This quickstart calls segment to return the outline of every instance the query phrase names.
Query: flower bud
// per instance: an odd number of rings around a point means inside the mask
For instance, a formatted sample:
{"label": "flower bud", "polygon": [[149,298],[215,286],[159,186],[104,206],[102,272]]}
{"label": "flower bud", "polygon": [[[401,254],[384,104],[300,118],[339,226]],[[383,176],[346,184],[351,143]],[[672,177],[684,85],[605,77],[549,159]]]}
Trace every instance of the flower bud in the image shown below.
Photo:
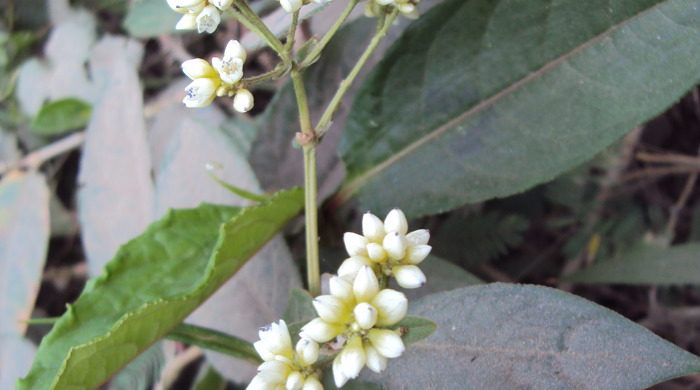
{"label": "flower bud", "polygon": [[387,234],[383,241],[383,247],[387,253],[388,257],[393,260],[398,260],[402,259],[405,255],[406,250],[407,246],[407,241],[405,237],[402,233],[398,232],[394,232]]}
{"label": "flower bud", "polygon": [[420,287],[425,284],[426,278],[422,271],[417,267],[413,265],[404,265],[395,267],[392,270],[398,284],[402,287],[411,289]]}
{"label": "flower bud", "polygon": [[367,249],[368,255],[371,260],[376,263],[381,263],[387,261],[387,254],[382,245],[372,242],[367,245]]}
{"label": "flower bud", "polygon": [[378,280],[373,270],[367,266],[363,266],[359,271],[353,285],[353,292],[357,302],[368,302],[379,292],[379,285]]}
{"label": "flower bud", "polygon": [[338,275],[349,280],[354,280],[356,276],[360,269],[364,266],[371,266],[373,270],[376,265],[368,258],[361,256],[352,256],[344,261],[341,265],[338,270]]}
{"label": "flower bud", "polygon": [[285,11],[289,13],[293,13],[297,11],[301,8],[303,4],[302,0],[280,0],[280,3],[282,7]]}
{"label": "flower bud", "polygon": [[246,50],[240,42],[236,40],[229,40],[225,49],[224,54],[224,59],[229,58],[239,58],[244,63],[247,57]]}
{"label": "flower bud", "polygon": [[301,330],[300,335],[303,338],[307,338],[319,343],[323,343],[332,339],[346,330],[346,326],[339,324],[329,323],[324,321],[320,318],[315,318],[304,326]]}
{"label": "flower bud", "polygon": [[238,90],[233,100],[233,108],[237,111],[243,113],[247,112],[252,108],[254,104],[254,100],[253,96],[249,90],[243,88]]}
{"label": "flower bud", "polygon": [[402,4],[398,6],[399,11],[404,15],[404,17],[411,19],[417,19],[419,16],[419,12],[415,5],[408,3],[404,4]]}
{"label": "flower bud", "polygon": [[341,277],[332,277],[329,282],[329,286],[330,294],[344,302],[346,304],[354,304],[354,295],[352,289],[352,284],[347,281]]}
{"label": "flower bud", "polygon": [[370,301],[371,305],[377,309],[378,313],[376,326],[383,327],[393,325],[402,320],[406,315],[408,302],[406,297],[403,293],[390,289],[383,289]]}
{"label": "flower bud", "polygon": [[274,353],[270,352],[266,345],[266,343],[262,340],[260,340],[252,344],[260,356],[264,361],[269,361],[274,359],[275,355]]}
{"label": "flower bud", "polygon": [[193,30],[197,28],[197,23],[196,19],[198,14],[191,13],[187,13],[183,15],[175,26],[175,30]]}
{"label": "flower bud", "polygon": [[386,233],[396,232],[400,232],[401,234],[406,235],[408,231],[408,224],[405,215],[400,209],[396,208],[389,212],[384,222],[384,228]]}
{"label": "flower bud", "polygon": [[214,4],[219,10],[224,11],[230,8],[232,4],[233,0],[211,0],[212,4]]}
{"label": "flower bud", "polygon": [[298,360],[305,366],[308,366],[316,362],[319,356],[319,345],[314,341],[309,339],[301,338],[296,346],[296,351]]}
{"label": "flower bud", "polygon": [[246,390],[266,390],[270,388],[270,384],[263,379],[258,375],[256,375],[251,381],[249,385],[246,388]]}
{"label": "flower bud", "polygon": [[364,346],[366,357],[366,364],[369,369],[377,373],[380,373],[386,369],[387,365],[387,358],[379,353],[374,347],[368,344]]}
{"label": "flower bud", "polygon": [[376,324],[378,316],[378,310],[370,304],[365,302],[362,302],[355,307],[353,312],[357,323],[362,329],[370,329]]}
{"label": "flower bud", "polygon": [[287,390],[301,390],[302,387],[304,383],[304,378],[303,376],[300,372],[296,371],[292,371],[288,376],[286,382],[286,386],[285,386]]}
{"label": "flower bud", "polygon": [[315,375],[309,375],[306,379],[306,380],[302,388],[302,390],[323,390],[323,387],[318,379]]}
{"label": "flower bud", "polygon": [[368,330],[367,336],[373,347],[382,355],[388,358],[395,358],[399,356],[404,352],[405,348],[400,336],[395,332],[391,330],[381,329],[375,329]]}
{"label": "flower bud", "polygon": [[166,0],[170,8],[177,12],[185,14],[186,13],[199,13],[203,9],[206,4],[206,0]]}
{"label": "flower bud", "polygon": [[258,369],[259,374],[258,374],[261,378],[270,383],[283,383],[292,370],[290,366],[282,362],[275,360],[271,360],[273,361],[268,361],[261,364]]}
{"label": "flower bud", "polygon": [[409,244],[410,245],[424,245],[428,243],[430,236],[430,232],[426,229],[421,229],[412,232],[405,236]]}
{"label": "flower bud", "polygon": [[362,337],[359,335],[354,335],[345,345],[340,353],[341,357],[341,363],[344,375],[349,378],[352,379],[357,377],[364,366],[366,361],[366,355],[362,343]]}
{"label": "flower bud", "polygon": [[349,378],[344,374],[341,361],[342,355],[342,351],[337,354],[333,361],[332,368],[334,380],[336,387],[339,388],[346,384]]}
{"label": "flower bud", "polygon": [[416,265],[422,262],[428,255],[431,251],[432,247],[428,245],[414,245],[407,248],[406,254],[404,259],[404,263]]}
{"label": "flower bud", "polygon": [[288,329],[284,320],[280,320],[278,325],[276,322],[271,324],[268,329],[259,331],[259,336],[269,351],[273,354],[283,356],[289,359],[293,359],[293,356],[291,346],[291,340]]}
{"label": "flower bud", "polygon": [[204,78],[217,78],[218,74],[214,68],[206,61],[199,58],[188,60],[182,63],[181,67],[183,72],[188,77],[193,80]]}
{"label": "flower bud", "polygon": [[221,20],[219,10],[215,7],[211,5],[208,5],[199,13],[196,19],[197,23],[197,29],[199,33],[205,32],[210,33],[214,32],[218,26]]}
{"label": "flower bud", "polygon": [[331,295],[322,295],[313,299],[312,302],[320,318],[327,322],[334,323],[344,323],[349,319],[350,313],[342,300]]}
{"label": "flower bud", "polygon": [[362,224],[362,228],[363,234],[368,240],[372,242],[381,243],[385,235],[384,224],[379,218],[369,212],[368,212],[363,215]]}
{"label": "flower bud", "polygon": [[366,247],[368,243],[368,239],[363,236],[359,235],[355,233],[349,232],[345,233],[343,238],[345,245],[347,251],[350,256],[362,256],[367,257],[368,255]]}

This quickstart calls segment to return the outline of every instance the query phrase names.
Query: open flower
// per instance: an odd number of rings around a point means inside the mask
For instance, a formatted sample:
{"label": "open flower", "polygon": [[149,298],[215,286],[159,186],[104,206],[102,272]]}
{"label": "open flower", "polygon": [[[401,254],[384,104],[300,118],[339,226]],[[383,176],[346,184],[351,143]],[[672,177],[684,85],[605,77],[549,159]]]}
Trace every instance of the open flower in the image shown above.
{"label": "open flower", "polygon": [[243,77],[243,66],[246,59],[246,52],[244,47],[236,40],[230,40],[227,45],[224,51],[223,58],[213,57],[212,62],[213,67],[219,74],[219,76],[223,82],[232,85],[238,82]]}
{"label": "open flower", "polygon": [[221,81],[216,70],[205,61],[201,59],[193,59],[183,62],[182,67],[183,71],[189,78],[193,80],[185,89],[186,93],[183,103],[188,107],[204,107],[208,105],[212,102],[221,83]]}
{"label": "open flower", "polygon": [[361,266],[367,265],[384,275],[395,277],[399,285],[405,288],[416,288],[422,286],[426,281],[425,276],[417,266],[427,257],[431,250],[431,246],[427,245],[430,235],[428,230],[422,229],[408,233],[408,223],[402,211],[394,208],[383,221],[369,212],[363,216],[362,225],[363,234],[349,233],[344,234],[344,242],[348,253],[351,257],[345,260],[338,271],[338,275],[353,277]]}
{"label": "open flower", "polygon": [[246,390],[291,389],[289,390],[319,390],[323,389],[313,365],[318,358],[319,350],[318,344],[308,339],[302,338],[297,344],[295,350],[292,349],[291,338],[285,322],[281,319],[278,323],[274,323],[259,332],[260,340],[253,344],[256,350],[264,361],[258,368],[258,373],[253,379]]}
{"label": "open flower", "polygon": [[168,0],[169,7],[177,12],[184,14],[175,27],[177,30],[192,30],[196,29],[199,33],[204,32],[213,33],[221,22],[220,11],[230,8],[232,1],[226,0],[215,0],[211,3],[206,0]]}

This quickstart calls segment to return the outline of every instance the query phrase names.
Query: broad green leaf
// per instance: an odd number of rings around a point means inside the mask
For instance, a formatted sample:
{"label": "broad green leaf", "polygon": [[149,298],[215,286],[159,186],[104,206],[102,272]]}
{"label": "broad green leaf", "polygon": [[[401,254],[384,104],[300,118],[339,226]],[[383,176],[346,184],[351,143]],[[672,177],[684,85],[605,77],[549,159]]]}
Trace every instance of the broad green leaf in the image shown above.
{"label": "broad green leaf", "polygon": [[425,297],[409,306],[409,313],[431,319],[437,323],[437,331],[429,337],[410,346],[400,358],[390,361],[387,370],[380,375],[366,372],[360,377],[393,389],[420,389],[424,388],[447,389],[513,389],[520,388],[545,389],[641,389],[671,378],[700,372],[700,359],[653,334],[644,328],[601,306],[570,294],[546,287],[502,284],[493,284],[458,289]]}
{"label": "broad green leaf", "polygon": [[433,321],[429,319],[421,317],[409,315],[398,323],[388,328],[391,329],[400,329],[403,334],[402,339],[406,346],[417,342],[431,335],[437,329],[437,324]]}
{"label": "broad green leaf", "polygon": [[32,122],[31,126],[34,131],[40,135],[49,136],[62,134],[67,132],[85,127],[90,117],[92,108],[91,105],[81,100],[72,98],[67,98],[51,102],[44,105]]}
{"label": "broad green leaf", "polygon": [[301,322],[307,322],[318,316],[312,303],[313,298],[308,291],[298,288],[292,288],[289,293],[289,297],[287,307],[283,318],[287,324]]}
{"label": "broad green leaf", "polygon": [[141,38],[151,38],[176,33],[175,26],[182,15],[170,9],[167,2],[163,0],[138,0],[133,2],[127,13],[123,26],[130,36]]}
{"label": "broad green leaf", "polygon": [[200,370],[200,374],[193,385],[192,390],[224,390],[226,387],[226,381],[213,367],[209,365],[204,365]]}
{"label": "broad green leaf", "polygon": [[563,0],[558,2],[521,0],[447,0],[414,22],[365,82],[357,94],[340,149],[349,174],[339,196],[344,199],[356,193],[365,208],[381,211],[399,204],[409,217],[448,211],[463,204],[513,194],[550,179],[595,155],[626,133],[665,109],[700,81],[700,0],[649,0],[591,1]]}
{"label": "broad green leaf", "polygon": [[31,371],[18,385],[18,389],[91,389],[102,383],[126,363],[170,331],[226,281],[288,221],[300,211],[303,205],[303,190],[297,189],[278,193],[265,203],[244,209],[204,204],[195,209],[170,211],[163,219],[150,225],[144,233],[121,247],[113,261],[108,264],[103,275],[89,282],[83,293],[54,326],[53,330],[43,340]]}
{"label": "broad green leaf", "polygon": [[186,324],[180,324],[167,335],[168,339],[198,346],[204,349],[209,349],[241,359],[247,359],[257,364],[262,362],[258,354],[251,343],[230,335],[210,329]]}
{"label": "broad green leaf", "polygon": [[596,263],[589,267],[562,278],[563,282],[632,284],[675,285],[693,284],[700,285],[700,243],[689,243],[668,248],[656,247],[641,247],[617,258],[607,260]]}

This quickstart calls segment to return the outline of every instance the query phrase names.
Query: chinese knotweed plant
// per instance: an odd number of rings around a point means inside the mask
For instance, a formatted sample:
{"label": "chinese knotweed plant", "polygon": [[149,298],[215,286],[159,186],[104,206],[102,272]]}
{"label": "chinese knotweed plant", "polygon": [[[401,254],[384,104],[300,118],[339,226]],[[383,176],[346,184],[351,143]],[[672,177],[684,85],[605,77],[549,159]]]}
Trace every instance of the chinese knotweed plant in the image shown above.
{"label": "chinese knotweed plant", "polygon": [[317,199],[315,158],[316,146],[326,130],[347,89],[398,15],[414,19],[418,17],[417,0],[366,0],[365,15],[379,18],[375,35],[345,80],[340,85],[317,124],[312,126],[301,71],[315,62],[330,39],[339,29],[360,0],[348,0],[347,6],[325,36],[316,42],[302,59],[292,54],[301,6],[310,2],[321,4],[326,0],[279,0],[281,7],[293,15],[290,30],[284,45],[268,28],[243,0],[167,0],[170,7],[183,15],[175,29],[212,33],[220,24],[223,12],[229,12],[237,20],[259,36],[278,54],[281,61],[272,72],[244,78],[244,65],[247,57],[245,49],[236,39],[229,40],[222,57],[213,57],[210,62],[198,58],[185,61],[181,69],[192,81],[185,89],[184,105],[191,108],[206,107],[217,97],[233,97],[233,109],[239,112],[247,112],[253,107],[254,99],[248,87],[291,74],[298,104],[301,130],[295,137],[304,150],[306,235],[308,282],[318,316],[302,327],[296,347],[292,349],[292,340],[285,322],[274,323],[259,332],[260,340],[253,345],[263,361],[247,389],[263,389],[314,390],[323,388],[319,379],[324,368],[331,364],[336,386],[341,387],[350,379],[356,378],[364,366],[378,373],[387,367],[387,359],[399,357],[405,350],[401,330],[389,329],[406,317],[408,300],[403,293],[387,288],[391,277],[403,288],[418,288],[426,282],[425,276],[417,266],[430,252],[428,230],[419,230],[409,233],[406,218],[399,209],[392,210],[383,221],[370,213],[364,215],[362,223],[363,235],[347,232],[343,238],[349,256],[338,269],[338,275],[331,279],[329,295],[320,295],[320,279],[318,262]]}

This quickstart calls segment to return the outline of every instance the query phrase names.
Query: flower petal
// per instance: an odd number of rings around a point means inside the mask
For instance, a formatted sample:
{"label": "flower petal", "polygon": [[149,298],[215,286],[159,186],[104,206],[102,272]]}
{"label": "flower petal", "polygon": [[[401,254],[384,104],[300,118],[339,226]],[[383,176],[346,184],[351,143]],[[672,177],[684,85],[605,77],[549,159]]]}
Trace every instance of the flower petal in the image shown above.
{"label": "flower petal", "polygon": [[406,297],[403,293],[390,289],[383,289],[371,300],[371,305],[377,309],[378,313],[376,326],[381,327],[393,325],[402,320],[406,315],[408,302]]}
{"label": "flower petal", "polygon": [[369,212],[368,212],[363,215],[362,224],[362,228],[363,234],[369,241],[377,243],[381,243],[385,235],[384,224],[381,219],[377,217]]}
{"label": "flower petal", "polygon": [[388,358],[395,358],[399,356],[404,352],[405,348],[400,336],[395,331],[383,329],[370,329],[367,336],[374,348],[382,355]]}
{"label": "flower petal", "polygon": [[396,208],[389,212],[384,222],[384,226],[386,234],[393,232],[399,232],[404,235],[406,235],[408,231],[408,224],[405,215],[400,209]]}

